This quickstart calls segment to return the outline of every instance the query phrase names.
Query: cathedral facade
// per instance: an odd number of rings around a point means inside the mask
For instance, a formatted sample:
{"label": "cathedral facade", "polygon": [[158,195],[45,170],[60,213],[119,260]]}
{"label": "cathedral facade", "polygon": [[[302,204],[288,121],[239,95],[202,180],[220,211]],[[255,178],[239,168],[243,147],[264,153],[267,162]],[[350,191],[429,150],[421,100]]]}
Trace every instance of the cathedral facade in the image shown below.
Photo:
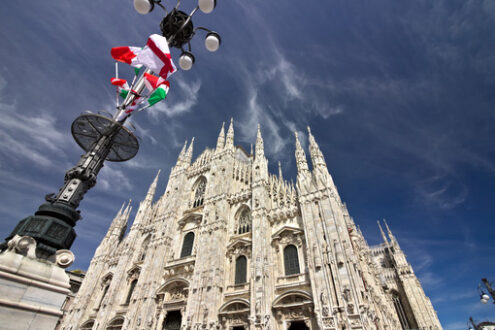
{"label": "cathedral facade", "polygon": [[140,204],[129,232],[125,234],[131,210],[130,204],[121,208],[96,251],[79,292],[62,320],[61,329],[283,329],[442,329],[435,311],[394,236],[386,225],[386,233],[380,228],[384,242],[376,247],[369,247],[341,199],[318,146],[309,130],[309,150],[312,166],[310,171],[305,153],[296,134],[297,181],[295,185],[284,180],[280,166],[278,175],[269,174],[262,136],[258,127],[255,151],[249,154],[234,145],[234,130],[232,120],[226,135],[223,125],[214,149],[207,148],[192,162],[193,142],[183,148],[170,174],[165,193],[153,202],[159,175],[151,184],[146,197]]}

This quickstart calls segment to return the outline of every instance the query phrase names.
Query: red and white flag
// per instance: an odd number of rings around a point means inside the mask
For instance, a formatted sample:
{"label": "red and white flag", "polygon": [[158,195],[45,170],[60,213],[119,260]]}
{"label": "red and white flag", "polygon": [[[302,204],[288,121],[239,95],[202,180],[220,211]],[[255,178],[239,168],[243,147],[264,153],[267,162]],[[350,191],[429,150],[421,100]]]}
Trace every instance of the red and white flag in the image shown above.
{"label": "red and white flag", "polygon": [[132,47],[116,47],[111,49],[111,54],[114,59],[118,61],[127,63],[134,67],[145,66],[161,77],[165,79],[171,74],[177,71],[177,69],[172,59],[166,38],[157,34],[153,34],[149,38],[144,48]]}
{"label": "red and white flag", "polygon": [[163,84],[167,84],[169,87],[169,82],[165,79],[164,78],[155,76],[151,74],[145,73],[144,76],[145,80],[144,81],[145,85],[149,92],[153,92],[156,88]]}
{"label": "red and white flag", "polygon": [[141,67],[142,65],[136,62],[136,58],[138,53],[142,51],[142,48],[138,47],[126,46],[122,46],[124,47],[115,47],[111,49],[111,54],[112,58],[118,61],[126,63],[134,67]]}

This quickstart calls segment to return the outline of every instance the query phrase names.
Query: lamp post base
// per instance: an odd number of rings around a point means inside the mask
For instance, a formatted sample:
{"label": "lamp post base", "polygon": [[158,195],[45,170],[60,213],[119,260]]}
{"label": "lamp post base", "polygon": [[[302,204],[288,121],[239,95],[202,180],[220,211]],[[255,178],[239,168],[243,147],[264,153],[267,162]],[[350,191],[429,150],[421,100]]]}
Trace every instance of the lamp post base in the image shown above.
{"label": "lamp post base", "polygon": [[16,235],[8,243],[8,249],[0,254],[0,318],[2,322],[2,329],[53,329],[62,315],[61,308],[70,290],[70,281],[64,269],[74,261],[74,255],[68,250],[60,250],[49,260],[36,257],[37,242],[31,237],[21,237]]}
{"label": "lamp post base", "polygon": [[[79,212],[71,207],[64,204],[55,202],[55,203],[43,203],[36,212],[34,216],[29,216],[19,222],[12,232],[5,240],[9,242],[15,235],[22,236],[29,236],[37,240],[36,253],[37,258],[47,259],[54,255],[57,250],[70,248],[76,236],[74,228],[76,221],[80,219]],[[7,247],[7,243],[3,243],[0,248],[4,251]]]}

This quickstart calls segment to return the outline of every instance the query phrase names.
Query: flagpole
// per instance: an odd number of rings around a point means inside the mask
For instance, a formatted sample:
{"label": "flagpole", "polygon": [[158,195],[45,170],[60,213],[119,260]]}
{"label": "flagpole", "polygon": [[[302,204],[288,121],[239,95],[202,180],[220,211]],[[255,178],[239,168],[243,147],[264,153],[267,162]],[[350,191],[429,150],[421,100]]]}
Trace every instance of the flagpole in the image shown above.
{"label": "flagpole", "polygon": [[128,116],[126,116],[121,120],[117,120],[125,110],[127,107],[133,103],[137,96],[139,96],[143,90],[145,86],[144,77],[145,72],[149,74],[153,72],[151,70],[147,68],[142,74],[138,80],[137,81],[135,87],[134,86],[134,81],[133,83],[130,91],[127,95],[125,100],[117,107],[118,110],[115,115],[113,119],[117,121],[122,124],[124,123]]}
{"label": "flagpole", "polygon": [[[119,90],[117,86],[116,88],[116,107],[118,106],[119,100]],[[115,75],[117,79],[119,78],[118,73],[118,62],[115,62]]]}

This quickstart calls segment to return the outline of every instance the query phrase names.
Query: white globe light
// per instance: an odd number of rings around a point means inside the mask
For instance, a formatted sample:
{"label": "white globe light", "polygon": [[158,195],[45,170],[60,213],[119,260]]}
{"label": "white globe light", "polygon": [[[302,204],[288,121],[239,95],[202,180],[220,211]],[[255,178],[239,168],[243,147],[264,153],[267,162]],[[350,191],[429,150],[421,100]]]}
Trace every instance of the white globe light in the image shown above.
{"label": "white globe light", "polygon": [[154,3],[149,0],[134,0],[134,7],[137,12],[143,15],[148,13],[151,12],[154,6],[153,4]]}
{"label": "white globe light", "polygon": [[208,13],[212,12],[216,5],[216,0],[198,0],[198,4],[201,11],[205,13]]}
{"label": "white globe light", "polygon": [[486,293],[485,293],[481,295],[481,302],[485,304],[488,303],[488,302],[490,298]]}
{"label": "white globe light", "polygon": [[221,39],[219,35],[215,32],[209,32],[205,39],[205,47],[206,47],[208,51],[213,52],[217,51],[221,43]]}
{"label": "white globe light", "polygon": [[184,70],[190,70],[194,62],[194,56],[190,53],[186,52],[182,54],[179,59],[179,66]]}

